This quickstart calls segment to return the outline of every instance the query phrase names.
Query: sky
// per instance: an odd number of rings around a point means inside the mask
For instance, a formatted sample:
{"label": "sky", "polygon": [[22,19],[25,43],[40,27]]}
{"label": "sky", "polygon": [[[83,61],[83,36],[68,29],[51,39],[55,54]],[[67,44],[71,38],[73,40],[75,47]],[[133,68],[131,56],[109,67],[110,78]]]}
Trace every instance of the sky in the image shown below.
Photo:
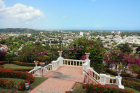
{"label": "sky", "polygon": [[42,30],[140,30],[140,0],[0,0],[0,28],[28,28]]}

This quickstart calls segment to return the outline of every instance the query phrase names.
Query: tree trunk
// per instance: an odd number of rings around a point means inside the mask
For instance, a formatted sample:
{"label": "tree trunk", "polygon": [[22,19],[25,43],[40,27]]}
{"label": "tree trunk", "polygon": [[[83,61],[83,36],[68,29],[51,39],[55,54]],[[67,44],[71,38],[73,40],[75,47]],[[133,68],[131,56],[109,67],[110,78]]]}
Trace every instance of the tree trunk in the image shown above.
{"label": "tree trunk", "polygon": [[9,58],[8,60],[8,65],[9,63]]}

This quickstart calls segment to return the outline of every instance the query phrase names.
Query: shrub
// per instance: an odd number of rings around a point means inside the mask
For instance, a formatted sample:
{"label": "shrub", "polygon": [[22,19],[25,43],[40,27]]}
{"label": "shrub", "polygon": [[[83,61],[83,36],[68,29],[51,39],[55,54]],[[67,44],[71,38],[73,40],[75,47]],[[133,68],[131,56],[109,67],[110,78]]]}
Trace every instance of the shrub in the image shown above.
{"label": "shrub", "polygon": [[140,83],[136,82],[132,80],[124,80],[123,78],[122,83],[124,86],[128,86],[129,87],[140,91]]}
{"label": "shrub", "polygon": [[4,79],[0,79],[0,87],[3,88],[9,89],[14,87],[14,82],[12,80]]}
{"label": "shrub", "polygon": [[19,61],[19,58],[17,57],[13,57],[14,62],[15,61]]}
{"label": "shrub", "polygon": [[4,68],[4,66],[2,65],[0,65],[0,68]]}
{"label": "shrub", "polygon": [[[26,66],[35,66],[35,63],[29,63],[17,61],[11,61],[9,62],[17,65]],[[41,62],[38,62],[38,65],[41,65],[39,63]]]}
{"label": "shrub", "polygon": [[0,65],[2,65],[8,62],[6,61],[0,61]]}
{"label": "shrub", "polygon": [[133,79],[129,77],[125,77],[121,79],[124,79],[122,80],[133,81],[139,83],[140,83],[140,79]]}
{"label": "shrub", "polygon": [[[118,71],[114,71],[108,68],[103,69],[101,72],[104,73],[106,72],[116,76],[118,75],[117,72]],[[124,77],[130,77],[130,73],[121,73],[121,76]]]}
{"label": "shrub", "polygon": [[96,85],[90,84],[83,84],[83,88],[86,89],[86,93],[134,93],[130,91],[125,89],[121,89],[113,87],[109,87],[104,85],[98,85],[94,84]]}
{"label": "shrub", "polygon": [[109,73],[113,75],[117,76],[117,72],[112,70],[108,68],[106,68],[101,71],[102,73],[105,72]]}
{"label": "shrub", "polygon": [[33,69],[23,69],[25,68],[21,69],[17,69],[7,68],[1,68],[3,66],[0,66],[0,71],[1,70],[7,70],[20,71],[29,71]]}
{"label": "shrub", "polygon": [[140,74],[138,74],[137,78],[140,79]]}
{"label": "shrub", "polygon": [[30,82],[26,81],[22,81],[18,86],[18,90],[24,90],[25,88],[25,83],[29,83],[29,87],[30,86]]}
{"label": "shrub", "polygon": [[[8,70],[0,70],[0,77],[4,77],[17,78],[26,79],[26,82],[32,83],[34,79],[33,75],[29,73],[20,71]],[[18,89],[20,90],[24,90],[26,88],[24,87],[20,87],[20,85]],[[23,83],[19,83],[21,84],[19,85],[26,84],[22,82]]]}
{"label": "shrub", "polygon": [[130,77],[130,73],[121,73],[121,76],[124,77]]}

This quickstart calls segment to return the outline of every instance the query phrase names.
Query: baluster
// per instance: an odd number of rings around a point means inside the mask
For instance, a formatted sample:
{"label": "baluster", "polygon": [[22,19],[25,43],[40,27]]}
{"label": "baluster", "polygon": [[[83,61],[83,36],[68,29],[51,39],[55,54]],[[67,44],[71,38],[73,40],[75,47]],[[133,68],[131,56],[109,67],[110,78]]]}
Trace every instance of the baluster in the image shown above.
{"label": "baluster", "polygon": [[67,61],[67,66],[68,64],[68,59]]}
{"label": "baluster", "polygon": [[76,62],[76,67],[77,65],[77,60]]}
{"label": "baluster", "polygon": [[71,62],[70,60],[70,64],[71,66]]}
{"label": "baluster", "polygon": [[82,61],[82,65],[83,67],[83,63]]}
{"label": "baluster", "polygon": [[113,84],[113,80],[112,78],[112,82]]}

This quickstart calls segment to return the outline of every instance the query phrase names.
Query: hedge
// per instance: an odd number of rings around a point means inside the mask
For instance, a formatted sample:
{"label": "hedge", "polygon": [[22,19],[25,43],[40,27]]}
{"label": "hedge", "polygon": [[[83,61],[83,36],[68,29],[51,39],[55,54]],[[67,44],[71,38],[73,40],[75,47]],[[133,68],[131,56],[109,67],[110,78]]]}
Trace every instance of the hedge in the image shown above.
{"label": "hedge", "polygon": [[140,74],[138,74],[137,78],[140,79]]}
{"label": "hedge", "polygon": [[0,70],[8,70],[21,71],[29,71],[33,69],[24,68],[20,69],[20,68],[15,69],[9,68],[4,68],[4,66],[2,65],[0,65]]}
{"label": "hedge", "polygon": [[35,63],[28,63],[17,61],[10,61],[10,63],[11,63],[22,66],[35,66]]}
{"label": "hedge", "polygon": [[3,88],[9,89],[14,87],[14,82],[12,80],[4,79],[0,79],[0,87]]}
{"label": "hedge", "polygon": [[83,84],[83,88],[86,89],[86,93],[121,93],[119,92],[124,93],[133,93],[133,92],[125,89],[121,89],[113,87],[109,87],[104,85],[94,84],[96,85],[90,84]]}
{"label": "hedge", "polygon": [[[22,66],[35,66],[35,63],[29,63],[17,61],[10,61],[9,63],[10,63]],[[5,61],[0,61],[0,65],[2,65],[7,63],[9,62]],[[39,63],[41,62],[38,62],[38,65],[41,65]]]}
{"label": "hedge", "polygon": [[[83,88],[86,92],[87,93],[132,93],[134,92],[124,89],[122,89],[114,87],[109,87],[104,85],[94,84],[95,85],[91,84],[83,84]],[[67,91],[64,93],[72,93],[68,91]]]}
{"label": "hedge", "polygon": [[17,78],[26,79],[26,81],[20,83],[18,87],[19,90],[24,90],[25,88],[25,82],[28,82],[29,84],[33,82],[34,78],[32,74],[25,72],[20,71],[8,70],[0,70],[0,77],[4,77]]}
{"label": "hedge", "polygon": [[[116,76],[118,75],[117,71],[113,71],[112,69],[106,68],[104,69],[100,72],[105,73],[106,72]],[[124,77],[130,77],[130,73],[121,73],[121,76]]]}
{"label": "hedge", "polygon": [[137,90],[140,91],[140,83],[136,82],[132,80],[128,80],[122,79],[122,83],[124,86],[128,86],[129,87]]}
{"label": "hedge", "polygon": [[86,93],[133,93],[133,92],[125,89],[121,89],[113,87],[107,87],[109,86],[102,85],[96,84],[98,85],[94,84],[96,85],[90,84],[85,84],[84,83],[83,88],[86,89]]}

